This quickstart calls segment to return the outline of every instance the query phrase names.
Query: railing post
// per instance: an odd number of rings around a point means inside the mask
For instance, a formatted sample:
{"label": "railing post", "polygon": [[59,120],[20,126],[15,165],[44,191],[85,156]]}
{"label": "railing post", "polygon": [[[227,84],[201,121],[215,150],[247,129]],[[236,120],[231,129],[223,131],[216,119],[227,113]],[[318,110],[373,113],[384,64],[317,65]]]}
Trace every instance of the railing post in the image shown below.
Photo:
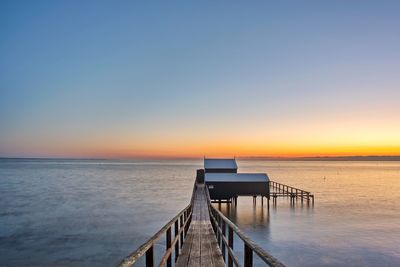
{"label": "railing post", "polygon": [[[183,243],[184,239],[184,231],[181,231],[180,236],[180,247],[182,248]],[[183,213],[180,217],[180,230],[183,226],[183,222],[184,224],[183,219]]]}
{"label": "railing post", "polygon": [[146,258],[146,267],[153,267],[155,265],[154,256],[154,246],[152,245],[146,252],[145,256]]}
{"label": "railing post", "polygon": [[[184,215],[184,225],[186,223],[188,219],[187,214],[187,210],[186,210],[183,215]],[[184,233],[185,238],[186,236],[186,232],[188,224],[187,226],[187,223],[184,227],[184,232],[183,230]]]}
{"label": "railing post", "polygon": [[252,250],[245,242],[244,247],[244,267],[252,267],[253,265],[253,254],[252,256],[253,252]]}
{"label": "railing post", "polygon": [[186,237],[187,233],[187,232],[189,228],[190,222],[191,224],[192,215],[191,211],[188,210],[187,212],[186,219],[185,235]]}
{"label": "railing post", "polygon": [[[179,255],[179,239],[175,244],[175,262],[176,262]],[[178,224],[179,218],[175,221],[174,226],[175,233],[174,238],[175,240],[178,236],[178,232],[179,230],[178,228]]]}
{"label": "railing post", "polygon": [[[229,225],[228,228],[228,244],[229,246],[232,250],[233,252],[233,230]],[[228,267],[233,267],[233,263],[232,258],[228,252]]]}
{"label": "railing post", "polygon": [[225,222],[223,219],[221,223],[222,231],[222,236],[221,240],[222,250],[222,254],[224,261],[225,263],[226,261],[225,245],[225,244],[223,240],[223,239],[226,235],[226,227]]}
{"label": "railing post", "polygon": [[[168,250],[171,246],[171,227],[169,227],[166,232],[166,250]],[[171,261],[171,254],[173,253],[171,253],[168,258],[167,261],[167,267],[171,267],[172,266]]]}
{"label": "railing post", "polygon": [[221,244],[220,242],[221,242],[220,234],[219,230],[221,227],[220,228],[221,222],[221,218],[218,214],[217,223],[217,239],[219,247]]}

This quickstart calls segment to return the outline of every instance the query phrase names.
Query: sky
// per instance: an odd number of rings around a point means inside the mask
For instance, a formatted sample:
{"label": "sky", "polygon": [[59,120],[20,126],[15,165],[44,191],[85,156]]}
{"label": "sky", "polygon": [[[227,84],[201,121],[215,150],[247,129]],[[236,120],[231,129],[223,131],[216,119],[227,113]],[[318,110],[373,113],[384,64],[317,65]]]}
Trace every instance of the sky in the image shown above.
{"label": "sky", "polygon": [[361,155],[400,155],[400,1],[87,1],[4,1],[0,2],[0,157],[185,157],[220,156],[318,156]]}

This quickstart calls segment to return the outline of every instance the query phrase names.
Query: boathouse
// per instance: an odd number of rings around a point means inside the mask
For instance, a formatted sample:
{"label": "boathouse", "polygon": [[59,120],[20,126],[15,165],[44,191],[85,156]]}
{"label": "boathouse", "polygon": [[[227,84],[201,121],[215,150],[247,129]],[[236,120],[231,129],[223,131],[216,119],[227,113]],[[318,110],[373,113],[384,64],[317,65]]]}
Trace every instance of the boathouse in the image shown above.
{"label": "boathouse", "polygon": [[205,173],[237,173],[237,169],[238,169],[235,159],[218,159],[204,158],[204,167]]}
{"label": "boathouse", "polygon": [[269,178],[267,174],[263,173],[205,173],[205,182],[208,188],[211,199],[218,200],[224,199],[227,200],[239,196],[261,196],[269,198]]}

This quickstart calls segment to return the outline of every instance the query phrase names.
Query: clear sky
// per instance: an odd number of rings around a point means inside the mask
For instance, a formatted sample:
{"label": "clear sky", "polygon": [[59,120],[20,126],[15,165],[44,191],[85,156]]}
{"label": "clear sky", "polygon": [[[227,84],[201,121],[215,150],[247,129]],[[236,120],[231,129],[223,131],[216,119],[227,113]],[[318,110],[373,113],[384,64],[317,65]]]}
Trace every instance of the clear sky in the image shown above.
{"label": "clear sky", "polygon": [[4,1],[0,2],[0,156],[27,157],[121,157],[148,156],[241,156],[388,155],[400,155],[400,1],[145,1]]}

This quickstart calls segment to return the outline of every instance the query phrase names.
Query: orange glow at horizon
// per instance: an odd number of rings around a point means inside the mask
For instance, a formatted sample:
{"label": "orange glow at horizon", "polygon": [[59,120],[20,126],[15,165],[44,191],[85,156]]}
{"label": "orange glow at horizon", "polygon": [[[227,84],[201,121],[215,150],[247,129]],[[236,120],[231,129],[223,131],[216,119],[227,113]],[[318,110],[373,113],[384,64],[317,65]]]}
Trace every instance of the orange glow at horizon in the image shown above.
{"label": "orange glow at horizon", "polygon": [[106,146],[93,143],[89,145],[77,147],[73,146],[63,147],[56,149],[48,147],[42,150],[36,149],[35,151],[43,156],[58,157],[72,157],[113,158],[199,158],[204,156],[209,157],[307,157],[332,156],[400,156],[400,145],[394,146],[371,146],[331,145],[332,146],[318,144],[314,145],[311,144],[297,145],[289,143],[259,144],[253,144],[225,143],[219,142],[218,143],[202,144],[173,144],[159,145],[156,147],[150,147],[143,145],[132,145],[114,144],[110,143]]}
{"label": "orange glow at horizon", "polygon": [[300,157],[329,156],[400,156],[400,124],[393,123],[398,119],[390,116],[382,120],[371,116],[357,117],[353,118],[348,114],[329,118],[321,118],[317,116],[301,120],[270,120],[268,124],[258,123],[251,120],[244,120],[238,125],[236,121],[227,121],[222,124],[206,122],[199,123],[195,120],[189,121],[185,124],[167,125],[154,124],[138,129],[128,124],[109,128],[102,132],[73,133],[65,132],[55,135],[30,135],[28,139],[23,134],[14,136],[16,142],[8,149],[18,156],[51,157],[104,158],[184,158],[219,157]]}
{"label": "orange glow at horizon", "polygon": [[154,158],[160,157],[173,158],[193,158],[206,156],[207,157],[291,157],[308,157],[331,156],[400,156],[400,146],[396,147],[314,147],[304,148],[300,147],[294,148],[284,148],[280,149],[276,148],[266,149],[265,150],[258,148],[251,147],[247,148],[231,147],[222,147],[214,146],[212,147],[195,148],[187,150],[176,150],[172,149],[154,150],[143,150],[139,151],[131,150],[97,151],[99,153],[94,153],[93,156],[99,155],[101,156],[115,158],[145,157]]}

